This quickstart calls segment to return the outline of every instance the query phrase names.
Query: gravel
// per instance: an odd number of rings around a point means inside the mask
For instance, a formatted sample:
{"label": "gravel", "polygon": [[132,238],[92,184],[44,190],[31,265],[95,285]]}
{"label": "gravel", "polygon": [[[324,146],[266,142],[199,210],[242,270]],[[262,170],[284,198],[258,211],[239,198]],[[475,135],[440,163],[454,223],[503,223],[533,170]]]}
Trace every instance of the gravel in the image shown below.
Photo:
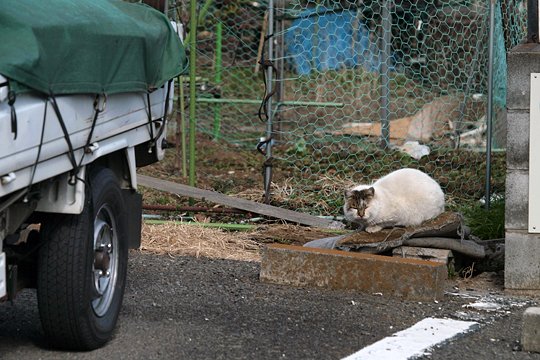
{"label": "gravel", "polygon": [[[188,257],[175,257],[132,252],[129,267],[129,276],[122,312],[114,339],[103,348],[89,353],[60,352],[47,349],[40,326],[34,290],[24,290],[13,303],[0,304],[0,359],[93,359],[98,358],[129,359],[339,359],[395,332],[409,327],[426,317],[445,317],[480,321],[479,329],[432,350],[424,359],[492,360],[497,359],[540,359],[540,354],[530,354],[522,351],[519,343],[521,328],[521,316],[526,307],[534,303],[531,299],[511,298],[498,294],[468,292],[474,296],[447,295],[441,302],[410,302],[375,294],[362,294],[350,291],[333,291],[311,288],[297,288],[261,283],[258,278],[260,263]],[[499,309],[488,311],[467,306],[485,296],[501,305]]]}

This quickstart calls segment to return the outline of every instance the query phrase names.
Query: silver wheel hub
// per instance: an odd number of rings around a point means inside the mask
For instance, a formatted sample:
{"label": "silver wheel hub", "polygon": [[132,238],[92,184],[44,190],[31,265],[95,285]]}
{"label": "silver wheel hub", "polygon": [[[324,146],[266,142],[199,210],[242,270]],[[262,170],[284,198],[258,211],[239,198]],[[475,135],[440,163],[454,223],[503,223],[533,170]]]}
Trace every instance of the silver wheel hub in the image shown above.
{"label": "silver wheel hub", "polygon": [[112,301],[115,289],[118,267],[118,236],[115,230],[116,224],[116,219],[112,210],[105,204],[98,211],[94,221],[94,258],[92,270],[93,276],[93,284],[95,296],[92,302],[93,309],[97,316],[104,316],[109,308]]}

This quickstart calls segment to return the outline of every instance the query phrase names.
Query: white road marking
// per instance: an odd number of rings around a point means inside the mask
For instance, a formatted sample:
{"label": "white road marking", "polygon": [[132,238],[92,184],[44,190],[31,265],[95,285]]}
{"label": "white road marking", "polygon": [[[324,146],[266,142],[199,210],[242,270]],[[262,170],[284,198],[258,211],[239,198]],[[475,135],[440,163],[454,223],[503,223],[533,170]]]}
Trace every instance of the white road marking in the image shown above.
{"label": "white road marking", "polygon": [[435,345],[450,339],[461,333],[467,332],[477,325],[477,322],[446,319],[430,318],[426,318],[407,329],[398,332],[389,337],[383,339],[341,360],[403,360],[422,355],[429,349]]}

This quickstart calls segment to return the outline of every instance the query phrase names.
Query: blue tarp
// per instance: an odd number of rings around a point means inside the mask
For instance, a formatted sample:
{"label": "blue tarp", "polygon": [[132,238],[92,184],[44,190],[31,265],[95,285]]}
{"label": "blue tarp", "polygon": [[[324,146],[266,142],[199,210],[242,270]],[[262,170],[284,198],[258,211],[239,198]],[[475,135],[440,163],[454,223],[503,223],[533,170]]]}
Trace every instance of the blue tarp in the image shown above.
{"label": "blue tarp", "polygon": [[348,67],[363,66],[369,71],[379,71],[381,63],[380,49],[376,41],[370,40],[369,31],[366,25],[356,18],[357,14],[356,10],[344,10],[336,11],[322,7],[306,9],[292,23],[285,35],[287,54],[297,73],[301,75],[308,75],[313,69],[320,71],[335,70]]}

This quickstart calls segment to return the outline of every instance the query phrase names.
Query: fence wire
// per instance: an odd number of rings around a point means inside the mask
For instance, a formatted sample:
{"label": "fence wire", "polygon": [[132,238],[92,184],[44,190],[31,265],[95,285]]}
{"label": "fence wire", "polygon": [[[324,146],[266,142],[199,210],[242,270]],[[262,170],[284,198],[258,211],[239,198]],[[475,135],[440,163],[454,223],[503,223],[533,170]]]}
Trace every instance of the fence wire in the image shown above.
{"label": "fence wire", "polygon": [[[422,1],[361,0],[321,1],[296,0],[256,1],[230,0],[212,1],[198,1],[198,27],[195,31],[197,42],[197,130],[199,134],[247,158],[257,156],[260,166],[272,167],[271,199],[274,204],[318,215],[339,215],[343,189],[357,183],[370,182],[391,171],[404,167],[418,168],[433,176],[445,190],[450,208],[464,206],[485,196],[487,123],[486,119],[489,51],[489,1],[426,0]],[[493,65],[492,159],[491,192],[504,195],[506,128],[506,52],[526,37],[526,2],[517,0],[495,2]],[[257,116],[264,98],[265,89],[263,78],[265,59],[271,60],[271,87],[274,91],[270,110],[271,128]],[[189,0],[171,2],[170,13],[189,25]],[[272,155],[269,159],[257,154],[256,145],[262,141],[261,152],[271,145]],[[263,192],[263,182],[261,174],[258,183],[250,183]],[[198,172],[197,178],[208,176],[193,163]],[[188,94],[186,81],[182,81],[183,93]],[[273,29],[270,38],[265,42],[268,29]],[[241,181],[231,172],[232,181]]]}

